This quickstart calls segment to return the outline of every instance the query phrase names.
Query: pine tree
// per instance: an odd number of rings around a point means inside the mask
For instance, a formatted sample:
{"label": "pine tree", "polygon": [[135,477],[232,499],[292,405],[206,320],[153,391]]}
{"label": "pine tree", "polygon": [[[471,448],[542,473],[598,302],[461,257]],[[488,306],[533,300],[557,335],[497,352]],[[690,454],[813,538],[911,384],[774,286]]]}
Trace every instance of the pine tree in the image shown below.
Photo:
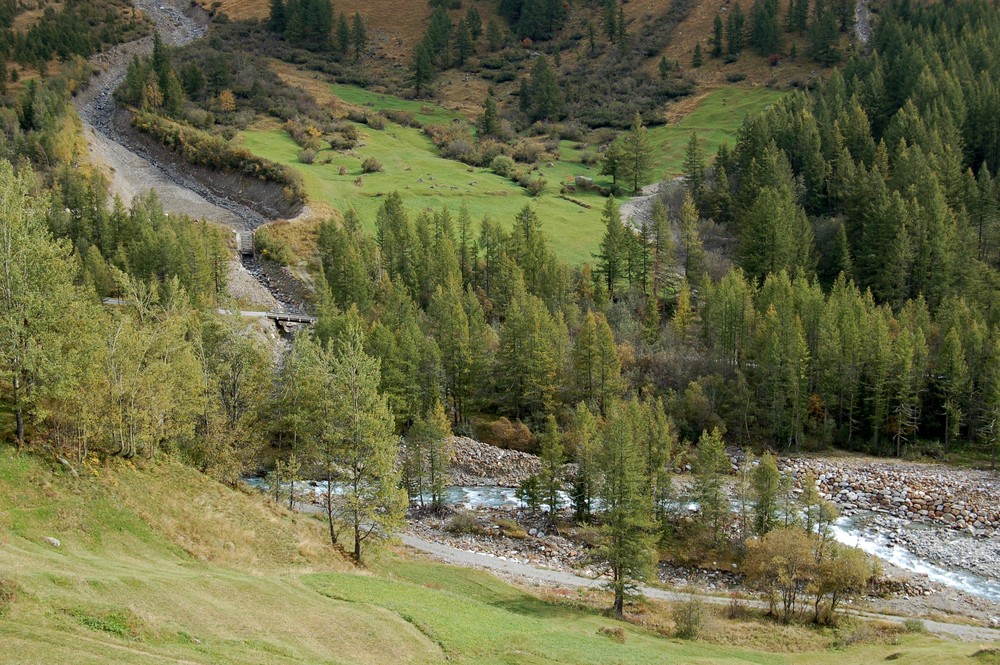
{"label": "pine tree", "polygon": [[652,165],[652,147],[649,141],[647,129],[643,125],[641,115],[637,112],[634,117],[632,127],[625,137],[623,144],[624,177],[630,182],[634,193],[639,194],[643,184]]}
{"label": "pine tree", "polygon": [[332,432],[335,454],[343,485],[343,494],[338,497],[337,515],[354,533],[354,559],[360,563],[363,559],[363,544],[371,538],[384,539],[402,524],[406,505],[406,495],[400,488],[400,477],[396,465],[397,438],[393,432],[393,418],[385,396],[379,389],[380,379],[380,363],[363,352],[361,330],[353,330],[341,344],[330,365],[330,388],[335,400],[332,410]]}
{"label": "pine tree", "polygon": [[624,143],[620,138],[616,138],[606,147],[601,163],[600,175],[610,175],[612,178],[612,185],[611,189],[613,194],[617,194],[619,187],[619,179],[625,179],[625,152]]}
{"label": "pine tree", "polygon": [[672,71],[671,61],[664,55],[661,58],[658,66],[658,70],[661,81],[665,81],[670,78]]}
{"label": "pine tree", "polygon": [[500,123],[495,101],[492,93],[489,93],[484,104],[484,111],[478,126],[479,137],[488,137],[497,135],[500,129]]}
{"label": "pine tree", "polygon": [[594,499],[599,494],[600,478],[600,459],[601,445],[596,418],[582,401],[573,412],[571,424],[567,434],[572,454],[572,461],[576,464],[577,469],[573,479],[572,494],[574,517],[577,522],[585,523],[589,521],[592,513]]}
{"label": "pine tree", "polygon": [[693,199],[688,192],[681,207],[679,218],[681,246],[684,257],[683,263],[685,275],[689,283],[698,283],[706,273],[705,254],[698,231],[699,215]]}
{"label": "pine tree", "polygon": [[354,61],[358,62],[367,45],[368,40],[367,31],[360,13],[356,12],[354,16],[351,34],[351,41],[354,51]]}
{"label": "pine tree", "polygon": [[776,522],[777,502],[781,476],[774,457],[767,451],[760,459],[752,474],[751,481],[753,500],[753,513],[754,533],[761,538],[774,528]]}
{"label": "pine tree", "polygon": [[539,487],[548,509],[550,521],[555,521],[555,517],[560,508],[562,485],[562,466],[564,462],[564,451],[558,426],[554,416],[550,415],[546,418],[544,429],[541,435],[539,444],[541,468],[539,474]]}
{"label": "pine tree", "polygon": [[683,167],[683,172],[688,190],[696,203],[702,200],[704,196],[705,180],[705,162],[704,155],[697,132],[692,132],[686,148]]}
{"label": "pine tree", "polygon": [[538,57],[532,69],[529,82],[531,103],[530,114],[533,120],[558,119],[561,115],[564,101],[559,85],[558,80],[550,66],[547,57],[543,55]]}
{"label": "pine tree", "polygon": [[433,65],[426,47],[422,42],[415,47],[414,56],[411,65],[411,78],[413,82],[416,97],[420,97],[422,92],[430,82],[433,75]]}
{"label": "pine tree", "polygon": [[603,27],[605,36],[609,42],[614,43],[619,33],[618,24],[618,13],[616,10],[617,0],[604,0],[603,21]]}
{"label": "pine tree", "polygon": [[602,221],[605,227],[605,231],[601,241],[599,254],[594,256],[598,261],[598,273],[604,276],[606,286],[610,296],[614,296],[618,283],[624,275],[626,248],[628,240],[628,233],[621,221],[619,209],[613,198],[608,198],[602,213]]}
{"label": "pine tree", "polygon": [[452,433],[448,419],[439,400],[435,400],[432,407],[425,414],[415,422],[409,433],[407,441],[420,451],[419,458],[414,464],[423,464],[423,475],[426,479],[426,490],[430,493],[431,507],[435,510],[440,510],[444,507],[446,490],[450,483],[451,446],[450,441]]}
{"label": "pine tree", "polygon": [[618,351],[610,327],[602,314],[589,311],[585,316],[576,340],[572,354],[573,384],[580,398],[592,408],[603,414],[622,389]]}
{"label": "pine tree", "polygon": [[939,349],[936,369],[939,377],[938,388],[943,404],[945,440],[944,442],[946,453],[957,438],[964,419],[967,415],[962,408],[968,383],[969,371],[961,339],[956,328],[952,328],[945,336]]}
{"label": "pine tree", "polygon": [[483,31],[482,20],[479,12],[475,6],[470,6],[467,11],[465,21],[473,41],[478,40]]}
{"label": "pine tree", "polygon": [[603,513],[601,533],[604,540],[598,554],[607,564],[611,574],[609,585],[614,594],[614,611],[617,618],[623,617],[625,599],[635,595],[639,584],[651,573],[655,556],[653,548],[654,540],[651,534],[653,526],[648,490],[644,481],[643,461],[635,442],[634,426],[623,408],[618,406],[612,413],[603,435],[602,465],[603,479],[600,491]]}
{"label": "pine tree", "polygon": [[283,0],[270,0],[270,6],[268,24],[268,29],[280,35],[284,33],[286,26],[285,4]]}
{"label": "pine tree", "polygon": [[463,66],[468,58],[472,55],[474,48],[474,42],[470,31],[465,19],[461,19],[458,24],[455,31],[455,52],[458,66]]}
{"label": "pine tree", "polygon": [[696,43],[692,58],[692,67],[697,68],[701,67],[703,63],[703,57],[702,50],[700,42]]}
{"label": "pine tree", "polygon": [[487,40],[488,50],[491,52],[495,52],[502,48],[504,43],[504,38],[496,19],[491,17],[488,23],[487,30]]}
{"label": "pine tree", "polygon": [[725,491],[725,477],[730,467],[730,462],[724,448],[721,433],[717,430],[703,432],[698,442],[693,472],[695,476],[693,487],[694,497],[699,505],[699,518],[703,527],[710,535],[712,546],[717,545],[722,534],[726,519],[729,514],[729,506]]}
{"label": "pine tree", "polygon": [[824,66],[831,66],[840,60],[840,54],[837,47],[838,33],[836,18],[831,10],[827,9],[820,12],[815,16],[809,28],[810,54],[815,61]]}
{"label": "pine tree", "polygon": [[338,18],[336,33],[336,45],[337,51],[341,56],[345,55],[350,51],[352,38],[351,30],[346,16],[342,11]]}
{"label": "pine tree", "polygon": [[741,8],[739,2],[736,2],[726,21],[726,29],[727,51],[730,56],[738,56],[742,50],[744,42],[745,18]]}

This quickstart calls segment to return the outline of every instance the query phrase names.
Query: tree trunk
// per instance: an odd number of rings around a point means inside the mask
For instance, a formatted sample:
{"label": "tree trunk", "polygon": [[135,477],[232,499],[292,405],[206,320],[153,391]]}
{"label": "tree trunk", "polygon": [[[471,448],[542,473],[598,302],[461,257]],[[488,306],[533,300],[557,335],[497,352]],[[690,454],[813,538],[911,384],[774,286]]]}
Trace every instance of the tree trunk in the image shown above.
{"label": "tree trunk", "polygon": [[13,382],[13,396],[16,424],[16,442],[19,448],[24,445],[24,421],[23,408],[20,399],[20,377],[15,375]]}
{"label": "tree trunk", "polygon": [[356,521],[354,528],[354,556],[356,563],[360,564],[362,563],[361,546],[360,523]]}

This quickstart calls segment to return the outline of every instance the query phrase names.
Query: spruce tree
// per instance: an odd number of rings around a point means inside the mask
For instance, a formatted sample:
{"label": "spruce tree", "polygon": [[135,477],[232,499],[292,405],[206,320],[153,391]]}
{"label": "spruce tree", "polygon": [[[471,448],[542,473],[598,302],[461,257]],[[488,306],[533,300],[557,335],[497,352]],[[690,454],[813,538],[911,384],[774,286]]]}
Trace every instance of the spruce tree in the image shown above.
{"label": "spruce tree", "polygon": [[598,273],[604,276],[605,283],[609,295],[613,297],[616,292],[618,284],[625,272],[625,262],[628,238],[628,233],[621,221],[619,209],[613,198],[608,198],[602,213],[602,219],[605,229],[600,245],[599,253],[594,256],[598,261]]}
{"label": "spruce tree", "polygon": [[422,42],[415,47],[414,54],[411,65],[411,79],[413,82],[415,92],[415,96],[419,98],[430,82],[433,75],[433,64],[425,46]]}
{"label": "spruce tree", "polygon": [[753,515],[754,533],[761,538],[774,528],[776,520],[777,502],[781,476],[774,457],[767,451],[760,459],[752,473],[751,482],[753,501]]}
{"label": "spruce tree", "polygon": [[700,42],[696,43],[692,58],[692,67],[697,68],[701,67],[703,63],[703,57],[702,50]]}
{"label": "spruce tree", "polygon": [[571,496],[574,510],[574,517],[577,522],[585,523],[589,521],[592,513],[593,502],[599,492],[600,480],[600,457],[601,445],[596,418],[582,401],[573,412],[570,427],[567,435],[571,445],[572,459],[577,468],[574,476]]}

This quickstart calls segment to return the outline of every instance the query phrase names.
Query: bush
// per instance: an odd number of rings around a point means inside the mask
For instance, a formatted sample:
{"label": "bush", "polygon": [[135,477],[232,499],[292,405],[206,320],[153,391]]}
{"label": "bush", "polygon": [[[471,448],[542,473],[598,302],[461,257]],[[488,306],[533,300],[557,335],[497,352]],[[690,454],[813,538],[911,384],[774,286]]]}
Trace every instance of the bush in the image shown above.
{"label": "bush", "polygon": [[366,157],[362,163],[362,171],[367,174],[380,172],[384,169],[382,163],[377,159],[373,157]]}
{"label": "bush", "polygon": [[546,185],[546,180],[543,178],[537,178],[535,179],[529,179],[526,184],[522,185],[532,197],[536,197],[540,195],[545,191]]}
{"label": "bush", "polygon": [[306,148],[298,153],[298,158],[299,162],[305,164],[310,165],[314,163],[316,158],[316,151],[310,148]]}
{"label": "bush", "polygon": [[502,535],[509,538],[520,539],[527,538],[528,534],[525,529],[514,520],[505,518],[500,518],[495,521],[495,524],[500,528]]}
{"label": "bush", "polygon": [[294,254],[287,243],[277,237],[266,226],[258,229],[254,234],[254,246],[256,251],[263,257],[282,265],[293,265],[296,261]]}
{"label": "bush", "polygon": [[409,111],[393,109],[387,109],[382,112],[389,120],[403,126],[420,128],[423,125],[415,118],[415,114]]}
{"label": "bush", "polygon": [[450,533],[461,535],[474,535],[481,534],[483,530],[476,517],[472,512],[466,511],[459,511],[447,524],[444,529]]}
{"label": "bush", "polygon": [[524,452],[534,452],[536,440],[530,429],[520,421],[513,423],[505,417],[501,417],[490,426],[490,432],[492,443],[502,448],[517,450]]}
{"label": "bush", "polygon": [[495,158],[506,153],[507,146],[500,142],[492,139],[482,139],[479,143],[476,149],[476,154],[475,159],[476,165],[483,166],[490,166]]}
{"label": "bush", "polygon": [[378,114],[368,114],[365,120],[367,125],[371,128],[377,130],[383,130],[385,127],[385,119],[382,115]]}
{"label": "bush", "polygon": [[513,157],[516,161],[529,164],[537,162],[540,156],[544,153],[545,149],[541,143],[533,141],[520,141],[514,148],[513,153]]}
{"label": "bush", "polygon": [[245,149],[233,147],[221,138],[148,112],[139,111],[133,115],[132,124],[139,131],[148,135],[167,148],[177,153],[191,164],[229,172],[239,173],[245,176],[283,185],[289,203],[297,203],[305,200],[305,192],[298,174],[290,168],[260,157]]}
{"label": "bush", "polygon": [[490,162],[490,169],[496,174],[502,177],[510,177],[515,167],[515,162],[509,156],[502,154],[497,156]]}
{"label": "bush", "polygon": [[0,576],[0,617],[3,617],[17,599],[19,586],[15,579]]}
{"label": "bush", "polygon": [[602,627],[597,631],[599,635],[605,636],[620,644],[624,644],[626,639],[625,632],[622,627]]}
{"label": "bush", "polygon": [[466,137],[455,137],[441,147],[441,152],[442,156],[448,159],[452,159],[466,163],[472,162],[475,154],[475,149],[471,141]]}
{"label": "bush", "polygon": [[737,83],[742,81],[746,79],[747,75],[742,72],[733,72],[726,75],[726,80],[730,83]]}
{"label": "bush", "polygon": [[672,616],[675,626],[675,636],[684,639],[696,639],[700,633],[704,622],[705,611],[703,602],[692,594],[688,599],[674,605],[672,611]]}
{"label": "bush", "polygon": [[918,619],[906,619],[902,625],[906,632],[914,634],[923,634],[927,632],[926,626],[922,620]]}
{"label": "bush", "polygon": [[360,124],[366,123],[367,119],[367,114],[363,111],[355,109],[349,109],[347,115],[347,119],[352,122]]}

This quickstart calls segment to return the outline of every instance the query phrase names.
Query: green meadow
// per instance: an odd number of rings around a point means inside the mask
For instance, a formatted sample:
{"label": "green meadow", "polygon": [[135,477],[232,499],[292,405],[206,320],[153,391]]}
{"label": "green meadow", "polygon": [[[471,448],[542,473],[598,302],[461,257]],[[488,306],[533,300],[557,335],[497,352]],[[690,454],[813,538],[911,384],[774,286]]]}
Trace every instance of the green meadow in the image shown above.
{"label": "green meadow", "polygon": [[[362,138],[353,155],[329,150],[319,151],[315,164],[307,165],[298,161],[299,148],[284,131],[276,129],[243,131],[243,146],[266,158],[295,167],[301,174],[312,202],[340,211],[354,205],[367,226],[373,229],[376,212],[386,194],[399,190],[411,215],[448,206],[455,215],[464,202],[476,222],[487,215],[509,227],[518,211],[526,205],[535,207],[560,259],[579,265],[591,259],[603,232],[599,218],[604,199],[595,193],[575,193],[566,198],[560,196],[560,185],[582,175],[608,185],[608,178],[599,175],[599,166],[587,166],[580,161],[585,146],[567,140],[560,143],[560,159],[538,164],[538,174],[546,180],[546,190],[534,198],[515,183],[485,170],[440,157],[437,149],[421,130],[388,122],[382,131],[358,124]],[[657,178],[678,175],[689,133],[696,130],[704,141],[707,154],[712,154],[724,140],[732,143],[736,131],[746,114],[761,109],[779,97],[782,93],[761,88],[727,88],[711,93],[677,125],[651,128],[650,133],[654,147],[654,173]],[[441,107],[382,95],[351,86],[335,85],[332,91],[345,103],[379,110],[396,109],[414,112],[423,123],[448,122],[462,117]],[[384,165],[381,173],[363,174],[361,164],[366,157],[374,157]]]}
{"label": "green meadow", "polygon": [[[320,519],[271,507],[260,495],[226,488],[184,466],[169,461],[86,465],[79,479],[71,477],[58,464],[0,445],[0,662],[9,663],[319,663],[633,663],[877,663],[894,654],[898,663],[966,662],[979,645],[942,642],[926,636],[903,636],[894,644],[870,644],[831,651],[829,633],[805,627],[786,629],[769,623],[733,622],[720,616],[713,618],[716,634],[738,632],[747,641],[737,646],[667,638],[652,630],[615,621],[566,595],[560,600],[541,598],[482,572],[438,564],[401,552],[387,552],[359,570],[326,544]],[[802,651],[787,654],[787,643],[788,634]],[[58,548],[45,538],[58,538]]]}

